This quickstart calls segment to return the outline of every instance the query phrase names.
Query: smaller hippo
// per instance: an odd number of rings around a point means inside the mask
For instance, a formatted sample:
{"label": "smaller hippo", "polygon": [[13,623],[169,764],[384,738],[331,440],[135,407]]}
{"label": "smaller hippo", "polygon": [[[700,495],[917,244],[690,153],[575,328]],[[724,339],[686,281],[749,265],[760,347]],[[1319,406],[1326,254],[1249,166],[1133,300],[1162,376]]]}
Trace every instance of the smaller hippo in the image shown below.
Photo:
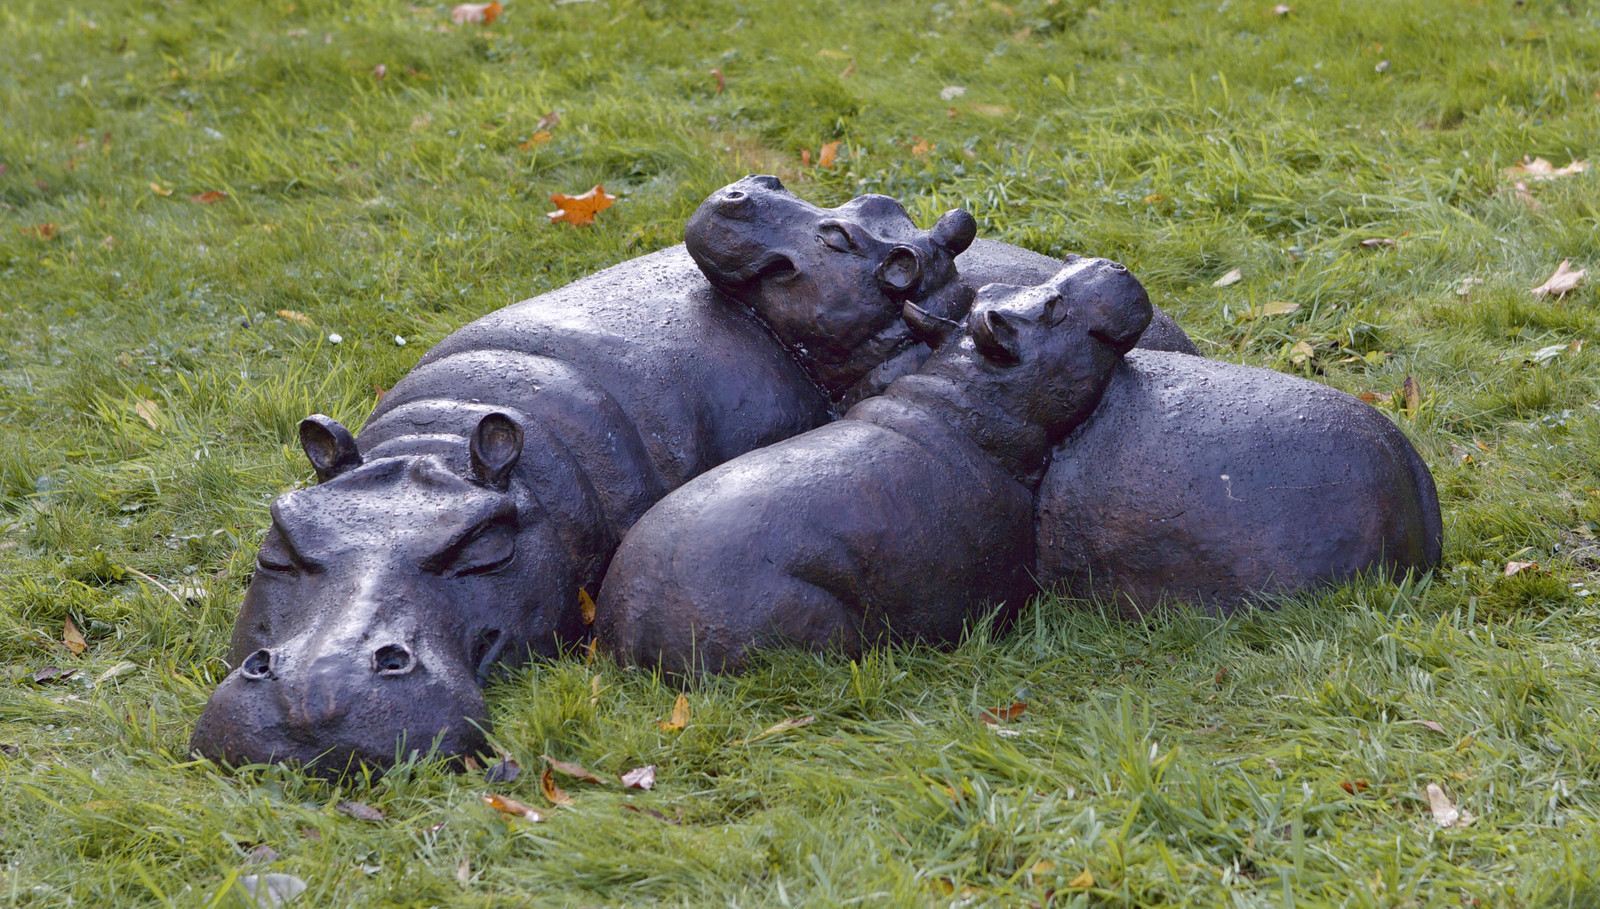
{"label": "smaller hippo", "polygon": [[989,284],[978,293],[965,327],[906,303],[905,320],[924,338],[950,337],[917,371],[849,410],[841,420],[727,462],[670,493],[632,527],[610,565],[596,611],[599,640],[621,661],[681,674],[743,669],[754,650],[784,645],[854,654],[881,638],[953,642],[984,599],[1019,607],[1032,592],[1034,494],[1054,445],[1093,411],[1115,366],[1145,330],[1153,313],[1147,294],[1126,269],[1109,261],[1073,257],[1051,283],[1036,287]]}

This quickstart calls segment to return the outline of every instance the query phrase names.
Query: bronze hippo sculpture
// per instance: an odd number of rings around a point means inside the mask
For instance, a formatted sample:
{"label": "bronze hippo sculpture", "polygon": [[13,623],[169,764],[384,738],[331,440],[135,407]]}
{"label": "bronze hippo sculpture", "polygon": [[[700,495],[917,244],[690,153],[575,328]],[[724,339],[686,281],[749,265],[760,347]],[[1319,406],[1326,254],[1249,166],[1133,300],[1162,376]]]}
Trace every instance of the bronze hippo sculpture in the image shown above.
{"label": "bronze hippo sculpture", "polygon": [[1113,600],[1129,615],[1172,599],[1223,612],[1272,592],[1292,592],[1370,571],[1398,575],[1434,569],[1442,558],[1442,523],[1437,493],[1429,470],[1402,431],[1382,413],[1354,397],[1314,382],[1264,369],[1154,351],[1135,351],[1116,366],[1097,411],[1058,446],[1038,497],[1039,582],[1075,595]]}
{"label": "bronze hippo sculpture", "polygon": [[[964,314],[975,282],[1004,277],[1023,284],[1044,281],[1061,263],[1005,244],[973,243],[973,219],[958,209],[921,231],[894,200],[869,195],[829,210],[798,201],[773,178],[752,177],[710,197],[682,245],[625,262],[560,289],[489,314],[450,335],[389,391],[358,437],[325,416],[306,419],[300,437],[320,484],[280,496],[236,624],[228,658],[230,673],[213,694],[191,736],[194,751],[231,764],[287,760],[335,774],[355,762],[381,767],[412,751],[460,756],[482,749],[486,712],[480,689],[491,669],[554,653],[588,634],[582,602],[594,593],[622,534],[661,496],[714,465],[825,423],[835,406],[885,385],[884,360],[919,361],[927,355],[898,318],[905,302],[925,302],[944,317]],[[786,260],[751,276],[734,258],[708,259],[704,240],[759,236]],[[790,330],[808,308],[849,343],[816,344]],[[766,323],[778,287],[796,322]],[[755,204],[741,207],[732,195],[740,185],[756,191]],[[1183,346],[1188,339],[1172,325],[1161,343]],[[972,276],[956,280],[951,260],[965,252],[961,267]]]}
{"label": "bronze hippo sculpture", "polygon": [[[954,642],[985,598],[1016,609],[1035,591],[1034,493],[1055,444],[1092,412],[1118,360],[1144,332],[1153,311],[1144,290],[1122,265],[1074,257],[1054,280],[1036,288],[991,284],[980,291],[962,332],[931,355],[916,373],[897,378],[882,394],[856,404],[840,420],[726,462],[668,494],[632,527],[616,554],[601,588],[596,629],[602,646],[624,662],[680,673],[742,670],[752,650],[786,645],[856,654],[880,638]],[[907,302],[907,321],[917,330],[945,320]]]}

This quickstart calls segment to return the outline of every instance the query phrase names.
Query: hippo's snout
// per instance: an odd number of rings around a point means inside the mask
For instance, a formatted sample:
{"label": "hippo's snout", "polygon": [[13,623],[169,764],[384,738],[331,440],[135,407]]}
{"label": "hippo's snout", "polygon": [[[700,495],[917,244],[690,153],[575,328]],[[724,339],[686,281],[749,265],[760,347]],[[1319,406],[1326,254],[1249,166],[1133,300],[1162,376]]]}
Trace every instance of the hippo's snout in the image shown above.
{"label": "hippo's snout", "polygon": [[1124,265],[1107,259],[1068,255],[1064,261],[1066,266],[1054,280],[1065,300],[1074,307],[1085,312],[1087,332],[1120,355],[1134,347],[1151,321],[1153,308],[1146,290]]}
{"label": "hippo's snout", "polygon": [[211,697],[195,729],[190,748],[201,755],[230,765],[285,762],[298,764],[309,771],[336,775],[357,764],[381,769],[415,754],[456,758],[485,750],[486,710],[473,668],[444,659],[426,659],[405,641],[390,641],[375,647],[362,647],[314,655],[297,654],[292,646],[258,649],[247,656]]}

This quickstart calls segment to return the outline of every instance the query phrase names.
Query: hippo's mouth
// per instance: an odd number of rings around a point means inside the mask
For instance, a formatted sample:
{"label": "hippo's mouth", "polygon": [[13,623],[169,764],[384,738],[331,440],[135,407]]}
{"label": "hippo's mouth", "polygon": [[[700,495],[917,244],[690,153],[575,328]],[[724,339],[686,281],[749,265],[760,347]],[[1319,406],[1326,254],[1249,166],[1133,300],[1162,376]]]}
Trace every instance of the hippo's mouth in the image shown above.
{"label": "hippo's mouth", "polygon": [[798,270],[792,258],[780,253],[774,253],[755,265],[715,275],[707,271],[708,278],[727,291],[734,292],[749,290],[768,281],[782,281],[794,278],[798,275]]}

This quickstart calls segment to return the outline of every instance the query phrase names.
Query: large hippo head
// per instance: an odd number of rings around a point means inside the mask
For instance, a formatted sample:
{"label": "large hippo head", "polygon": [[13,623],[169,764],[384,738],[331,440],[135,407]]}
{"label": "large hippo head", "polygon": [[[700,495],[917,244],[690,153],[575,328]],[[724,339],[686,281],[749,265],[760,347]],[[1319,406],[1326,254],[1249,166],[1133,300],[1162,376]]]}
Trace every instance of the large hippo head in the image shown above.
{"label": "large hippo head", "polygon": [[[1039,427],[1048,446],[1059,441],[1091,415],[1123,354],[1132,349],[1152,319],[1153,307],[1144,288],[1123,265],[1103,259],[1068,256],[1063,267],[1050,281],[1038,286],[987,284],[979,290],[964,324],[933,315],[907,301],[903,315],[914,333],[935,350],[921,374],[942,377],[968,389],[970,394],[1005,410],[1016,424]],[[1042,469],[1041,464],[1025,465],[1029,473]]]}
{"label": "large hippo head", "polygon": [[321,482],[278,497],[235,630],[229,663],[234,669],[214,693],[194,731],[191,747],[207,757],[233,764],[286,761],[335,775],[355,763],[383,767],[414,752],[461,756],[482,750],[485,708],[480,686],[491,665],[514,665],[564,632],[576,638],[583,630],[549,628],[551,622],[570,621],[577,609],[555,617],[528,604],[576,601],[573,561],[559,557],[570,546],[518,467],[525,439],[522,425],[502,412],[481,417],[463,450],[363,460],[349,431],[327,417],[315,416],[301,424],[301,442]]}
{"label": "large hippo head", "polygon": [[[943,318],[960,318],[971,298],[956,279],[955,257],[971,244],[977,227],[971,215],[960,209],[949,211],[929,230],[919,230],[899,202],[884,195],[864,195],[833,209],[817,207],[793,195],[773,176],[748,176],[708,196],[688,222],[685,237],[688,251],[713,287],[754,311],[811,371],[836,402],[853,400],[852,388],[898,354],[917,344],[901,318],[901,304],[911,299]],[[914,369],[920,358],[902,368]]]}

